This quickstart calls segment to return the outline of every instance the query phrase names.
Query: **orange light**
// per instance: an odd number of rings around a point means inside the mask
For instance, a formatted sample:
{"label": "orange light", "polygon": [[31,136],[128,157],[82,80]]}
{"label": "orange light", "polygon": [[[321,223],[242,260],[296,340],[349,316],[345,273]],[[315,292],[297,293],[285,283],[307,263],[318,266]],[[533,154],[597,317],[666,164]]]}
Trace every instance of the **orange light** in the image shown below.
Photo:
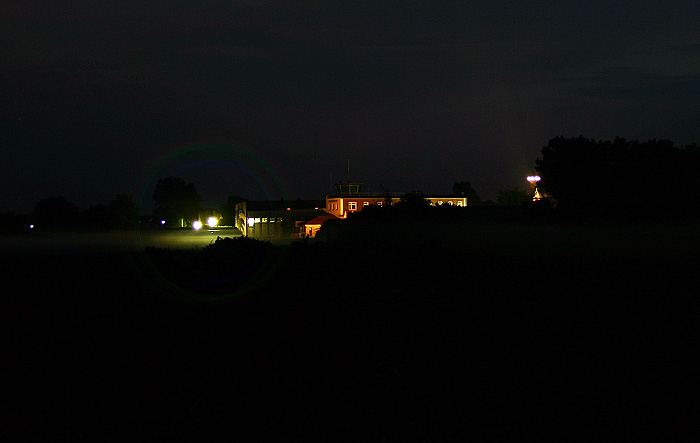
{"label": "orange light", "polygon": [[541,196],[538,189],[536,187],[535,192],[535,193],[533,197],[533,201],[537,201],[541,200],[542,197]]}

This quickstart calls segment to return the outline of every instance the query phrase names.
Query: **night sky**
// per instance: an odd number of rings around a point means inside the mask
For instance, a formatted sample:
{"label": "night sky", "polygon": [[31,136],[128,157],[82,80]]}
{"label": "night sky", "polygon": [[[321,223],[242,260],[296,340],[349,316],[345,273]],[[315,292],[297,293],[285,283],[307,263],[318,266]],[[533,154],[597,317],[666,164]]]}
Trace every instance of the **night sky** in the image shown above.
{"label": "night sky", "polygon": [[542,147],[554,136],[595,138],[670,139],[680,145],[700,141],[700,4],[697,0],[473,1],[315,1],[115,0],[110,2],[25,0],[4,5],[0,27],[0,211],[30,212],[37,200],[62,194],[82,209],[111,200],[116,194],[132,194],[147,207],[155,180],[173,174],[196,184],[207,205],[218,206],[231,194],[252,198],[323,199],[335,180],[350,180],[364,183],[367,191],[450,193],[454,182],[469,180],[483,199],[495,199],[498,189],[524,187]]}

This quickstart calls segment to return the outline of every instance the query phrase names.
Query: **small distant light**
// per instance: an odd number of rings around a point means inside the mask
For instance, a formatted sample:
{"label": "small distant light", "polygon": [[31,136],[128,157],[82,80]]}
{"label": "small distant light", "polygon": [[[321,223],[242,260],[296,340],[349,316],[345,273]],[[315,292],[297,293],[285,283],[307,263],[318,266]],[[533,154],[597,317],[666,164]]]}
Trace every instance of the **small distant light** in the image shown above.
{"label": "small distant light", "polygon": [[533,183],[533,182],[537,182],[541,180],[541,177],[537,175],[533,176],[529,176],[527,177],[527,181]]}
{"label": "small distant light", "polygon": [[199,221],[194,221],[192,227],[193,225],[193,229],[197,231],[201,229],[202,227],[202,223]]}
{"label": "small distant light", "polygon": [[29,227],[29,229],[34,229],[34,225],[32,224],[30,224]]}
{"label": "small distant light", "polygon": [[161,225],[165,225],[166,221],[165,220],[161,220]]}
{"label": "small distant light", "polygon": [[292,209],[289,207],[286,208],[288,211]]}
{"label": "small distant light", "polygon": [[207,225],[211,228],[215,227],[218,223],[218,220],[214,217],[209,217],[207,220]]}

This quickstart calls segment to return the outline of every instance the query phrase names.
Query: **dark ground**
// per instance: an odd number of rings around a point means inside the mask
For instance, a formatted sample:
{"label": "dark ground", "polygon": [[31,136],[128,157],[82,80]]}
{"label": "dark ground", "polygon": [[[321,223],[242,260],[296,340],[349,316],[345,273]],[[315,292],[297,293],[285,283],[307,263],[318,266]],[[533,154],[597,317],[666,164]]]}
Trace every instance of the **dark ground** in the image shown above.
{"label": "dark ground", "polygon": [[700,229],[696,224],[641,226],[454,226],[426,235],[349,232],[336,242],[269,248],[254,242],[222,242],[203,251],[94,252],[1,257],[4,280],[2,307],[3,378],[0,441],[372,441],[682,441],[696,431],[700,340]]}

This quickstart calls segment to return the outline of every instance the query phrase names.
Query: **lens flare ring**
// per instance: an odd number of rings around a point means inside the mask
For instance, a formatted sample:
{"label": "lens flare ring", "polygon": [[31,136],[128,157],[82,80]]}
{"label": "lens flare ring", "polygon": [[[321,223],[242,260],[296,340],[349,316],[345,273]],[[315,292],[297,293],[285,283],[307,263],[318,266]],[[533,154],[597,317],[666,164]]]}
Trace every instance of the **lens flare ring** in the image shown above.
{"label": "lens flare ring", "polygon": [[[266,162],[246,149],[228,143],[199,143],[181,147],[168,152],[156,161],[137,189],[138,201],[141,208],[148,208],[157,179],[186,173],[215,171],[229,174],[230,178],[237,183],[239,189],[232,189],[229,195],[238,195],[245,194],[243,197],[270,200],[289,199],[285,187],[279,178]],[[230,300],[254,290],[273,277],[281,262],[279,258],[286,254],[282,252],[259,257],[246,263],[246,257],[237,258],[228,275],[207,278],[206,272],[201,272],[201,266],[191,272],[199,272],[198,276],[192,273],[192,279],[199,281],[201,287],[212,287],[229,284],[236,288],[230,292],[219,294],[207,294],[193,291],[180,285],[166,276],[167,272],[158,268],[160,264],[156,263],[145,254],[146,258],[139,266],[145,265],[148,269],[148,278],[156,277],[162,287],[166,287],[169,293],[176,293],[191,301],[211,303]],[[212,228],[218,225],[218,220],[212,217],[206,221],[206,225]],[[144,236],[139,233],[137,240],[141,250],[145,250]],[[203,254],[205,249],[195,251],[181,251],[186,253]],[[199,230],[204,226],[198,219]]]}

